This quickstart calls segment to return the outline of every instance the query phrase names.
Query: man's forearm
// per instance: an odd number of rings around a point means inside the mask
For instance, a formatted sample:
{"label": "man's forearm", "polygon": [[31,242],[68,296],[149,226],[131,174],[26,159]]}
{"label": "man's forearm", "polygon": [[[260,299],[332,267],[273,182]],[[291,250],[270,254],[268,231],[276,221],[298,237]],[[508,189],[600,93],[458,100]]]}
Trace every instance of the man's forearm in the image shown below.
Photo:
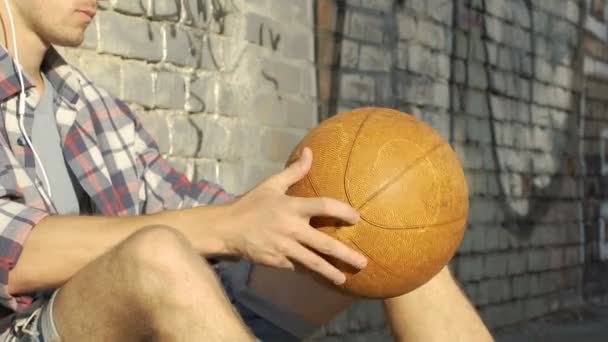
{"label": "man's forearm", "polygon": [[487,342],[494,341],[474,308],[470,303],[453,278],[446,266],[440,273],[423,286],[408,294],[385,301],[385,306],[393,332],[397,341],[415,342],[419,341],[430,342],[440,341]]}
{"label": "man's forearm", "polygon": [[215,230],[211,228],[222,207],[200,207],[195,209],[189,209],[178,211],[165,211],[158,214],[126,217],[80,216],[49,216],[36,225],[27,240],[19,260],[9,276],[9,290],[12,294],[23,293],[46,288],[56,288],[60,286],[87,264],[124,240],[139,229],[148,226],[160,225],[173,227],[185,235],[199,253],[204,256],[208,256],[224,253],[223,246]]}

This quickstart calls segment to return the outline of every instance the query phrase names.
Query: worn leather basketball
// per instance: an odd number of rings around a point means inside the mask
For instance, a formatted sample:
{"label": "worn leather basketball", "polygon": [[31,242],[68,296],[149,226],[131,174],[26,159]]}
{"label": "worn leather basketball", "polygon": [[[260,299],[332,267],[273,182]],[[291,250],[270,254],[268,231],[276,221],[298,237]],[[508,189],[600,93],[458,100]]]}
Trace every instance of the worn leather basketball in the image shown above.
{"label": "worn leather basketball", "polygon": [[347,281],[340,289],[358,296],[372,298],[388,298],[406,293],[424,284],[443,268],[454,254],[462,238],[468,213],[468,191],[462,167],[456,155],[447,142],[431,127],[414,116],[385,108],[365,108],[339,114],[325,121],[310,131],[293,152],[290,161],[294,161],[304,146],[313,150],[313,165],[307,176],[289,189],[288,194],[301,197],[326,196],[346,202],[358,210],[361,216],[360,222],[353,226],[343,226],[338,222],[325,218],[312,219],[312,225],[368,256],[368,267],[358,272],[336,260],[330,260],[347,275]]}

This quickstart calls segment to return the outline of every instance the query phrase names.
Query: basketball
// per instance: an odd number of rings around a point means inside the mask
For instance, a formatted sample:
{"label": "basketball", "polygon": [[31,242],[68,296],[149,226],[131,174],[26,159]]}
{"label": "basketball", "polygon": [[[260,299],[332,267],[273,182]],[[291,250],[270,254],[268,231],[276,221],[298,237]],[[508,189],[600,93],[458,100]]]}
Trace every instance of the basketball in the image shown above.
{"label": "basketball", "polygon": [[309,132],[294,150],[288,163],[296,159],[303,147],[309,147],[313,152],[313,164],[307,176],[289,188],[288,195],[302,197],[331,197],[349,204],[359,211],[361,219],[355,226],[348,226],[326,218],[314,218],[310,224],[367,256],[369,265],[360,272],[336,260],[328,259],[346,274],[347,281],[338,289],[360,297],[375,298],[388,298],[404,294],[424,284],[442,269],[453,256],[463,236],[468,213],[468,191],[463,169],[455,153],[447,142],[432,127],[411,115],[387,108],[363,108],[350,112],[342,113],[326,120]]}

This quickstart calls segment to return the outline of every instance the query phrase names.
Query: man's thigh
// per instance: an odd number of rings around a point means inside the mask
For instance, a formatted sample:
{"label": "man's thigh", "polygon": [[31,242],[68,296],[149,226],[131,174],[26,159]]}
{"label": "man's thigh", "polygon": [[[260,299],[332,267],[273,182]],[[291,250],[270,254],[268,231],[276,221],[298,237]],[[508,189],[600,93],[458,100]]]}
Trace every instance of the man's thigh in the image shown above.
{"label": "man's thigh", "polygon": [[[120,289],[124,280],[118,274],[113,274],[115,269],[114,254],[113,250],[94,260],[77,273],[60,289],[52,296],[37,294],[34,302],[23,312],[15,314],[8,335],[14,338],[7,341],[27,342],[32,341],[49,342],[57,340],[56,332],[59,331],[64,340],[82,340],[86,336],[90,337],[92,341],[124,341],[126,336],[132,336],[130,330],[139,331],[141,324],[131,324],[137,321],[138,313],[132,311],[130,303],[125,302],[125,296]],[[46,318],[50,324],[42,324]]]}
{"label": "man's thigh", "polygon": [[[56,327],[53,307],[60,290],[39,296],[31,308],[22,313],[17,314],[10,329],[0,336],[0,342],[62,342]],[[260,341],[276,341],[287,342],[301,340],[295,334],[287,332],[284,328],[278,327],[287,321],[291,327],[296,324],[306,327],[311,326],[295,317],[290,318],[280,314],[280,321],[274,323],[236,300],[230,275],[226,264],[220,264],[215,268],[228,297],[248,327]],[[268,309],[272,317],[279,317],[278,313],[280,309],[270,302],[261,303],[261,305]],[[251,269],[242,267],[247,263],[241,263],[238,271],[242,277],[243,271]],[[231,267],[232,277],[237,269]],[[97,317],[89,317],[91,321]]]}

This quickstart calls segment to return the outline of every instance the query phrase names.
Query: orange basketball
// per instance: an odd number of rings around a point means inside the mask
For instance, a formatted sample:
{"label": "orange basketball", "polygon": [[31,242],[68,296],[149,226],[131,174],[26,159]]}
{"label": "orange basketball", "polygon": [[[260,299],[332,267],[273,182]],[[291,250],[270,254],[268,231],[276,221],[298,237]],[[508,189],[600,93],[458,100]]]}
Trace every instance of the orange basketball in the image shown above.
{"label": "orange basketball", "polygon": [[341,288],[349,293],[368,298],[386,298],[404,294],[422,285],[442,269],[454,254],[462,238],[468,211],[468,191],[462,167],[456,155],[447,142],[429,125],[408,114],[385,108],[364,108],[334,116],[310,131],[293,152],[290,161],[295,159],[305,145],[313,150],[313,164],[308,176],[289,188],[288,194],[301,197],[321,196],[334,198],[348,203],[359,211],[362,220],[356,225],[339,227],[339,223],[326,219],[313,219],[312,225],[368,256],[368,266],[359,272],[333,259],[334,264],[347,274],[347,281]]}

